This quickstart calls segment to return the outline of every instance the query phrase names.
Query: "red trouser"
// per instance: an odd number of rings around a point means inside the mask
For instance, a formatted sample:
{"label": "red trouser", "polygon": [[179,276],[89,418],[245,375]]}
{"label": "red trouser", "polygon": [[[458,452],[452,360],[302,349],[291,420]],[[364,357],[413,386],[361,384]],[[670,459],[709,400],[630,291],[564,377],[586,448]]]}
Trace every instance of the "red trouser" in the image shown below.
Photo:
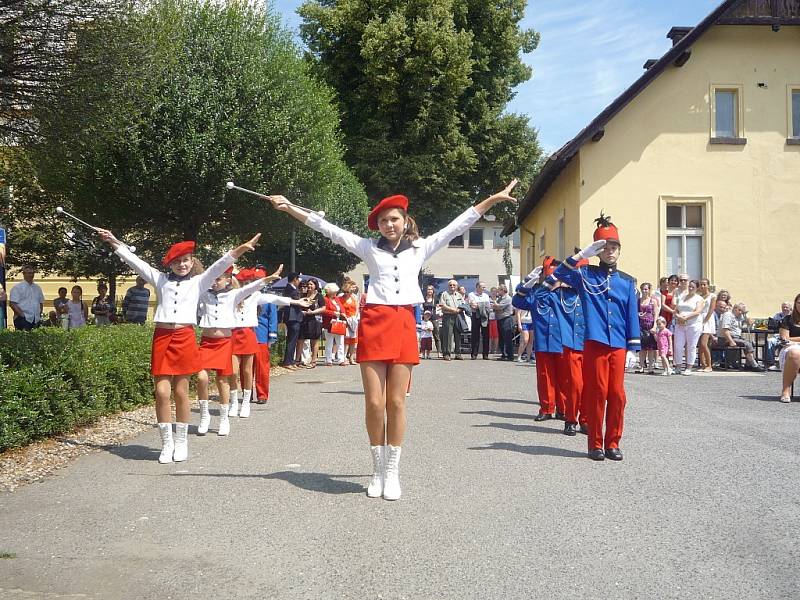
{"label": "red trouser", "polygon": [[269,396],[270,353],[269,345],[265,343],[258,343],[258,350],[254,356],[254,370],[256,386],[256,395],[259,400],[268,400]]}
{"label": "red trouser", "polygon": [[[626,398],[624,384],[626,350],[613,348],[595,341],[586,341],[583,356],[583,384],[582,405],[587,414],[589,427],[588,450],[606,447],[604,449],[617,448],[623,431]],[[603,423],[605,419],[605,436],[603,436]]]}
{"label": "red trouser", "polygon": [[586,412],[581,408],[581,400],[583,388],[583,353],[563,346],[562,358],[559,362],[559,379],[565,395],[565,422],[587,424]]}
{"label": "red trouser", "polygon": [[556,410],[558,367],[558,363],[561,358],[561,353],[545,352],[541,352],[537,351],[535,354],[536,358],[537,388],[540,408],[539,413],[553,414]]}

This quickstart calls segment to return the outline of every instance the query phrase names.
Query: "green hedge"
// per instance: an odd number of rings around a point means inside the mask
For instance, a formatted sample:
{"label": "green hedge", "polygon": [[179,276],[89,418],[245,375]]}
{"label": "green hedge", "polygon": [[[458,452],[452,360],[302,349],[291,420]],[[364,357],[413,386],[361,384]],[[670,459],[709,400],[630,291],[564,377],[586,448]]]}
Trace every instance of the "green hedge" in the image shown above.
{"label": "green hedge", "polygon": [[122,325],[111,327],[87,327],[70,331],[54,328],[41,329],[31,332],[0,331],[0,451],[28,443],[36,439],[69,431],[75,427],[88,423],[101,416],[151,403],[153,398],[153,389],[149,369],[152,328],[134,325]]}

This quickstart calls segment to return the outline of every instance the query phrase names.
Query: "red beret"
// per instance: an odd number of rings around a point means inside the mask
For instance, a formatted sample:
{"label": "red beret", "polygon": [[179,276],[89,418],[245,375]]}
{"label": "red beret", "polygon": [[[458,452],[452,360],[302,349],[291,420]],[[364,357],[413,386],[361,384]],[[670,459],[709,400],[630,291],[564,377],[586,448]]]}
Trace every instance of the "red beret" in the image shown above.
{"label": "red beret", "polygon": [[223,273],[226,275],[232,275],[234,266],[232,265]]}
{"label": "red beret", "polygon": [[261,268],[256,268],[252,270],[252,278],[257,279],[262,278],[267,276],[267,273],[265,269]]}
{"label": "red beret", "polygon": [[162,260],[162,264],[166,267],[173,261],[178,258],[187,254],[193,254],[196,246],[195,241],[184,241],[172,245],[167,252]]}
{"label": "red beret", "polygon": [[241,268],[235,276],[238,281],[244,281],[248,280],[252,278],[252,269],[246,268]]}
{"label": "red beret", "polygon": [[400,195],[394,195],[385,198],[378,203],[370,212],[368,218],[368,226],[370,230],[378,230],[378,217],[380,213],[388,209],[397,208],[407,211],[409,202],[407,197]]}

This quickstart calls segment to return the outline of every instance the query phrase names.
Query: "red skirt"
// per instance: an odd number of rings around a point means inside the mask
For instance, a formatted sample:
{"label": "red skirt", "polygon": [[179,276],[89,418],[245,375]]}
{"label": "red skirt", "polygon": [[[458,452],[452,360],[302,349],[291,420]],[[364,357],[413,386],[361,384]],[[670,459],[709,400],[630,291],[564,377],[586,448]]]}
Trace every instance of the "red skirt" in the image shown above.
{"label": "red skirt", "polygon": [[499,332],[496,320],[490,319],[488,322],[488,334],[490,339],[499,339]]}
{"label": "red skirt", "polygon": [[378,361],[393,364],[410,364],[415,365],[420,363],[417,338],[416,325],[413,307],[408,305],[403,306],[367,304],[362,311],[358,329],[357,362]]}
{"label": "red skirt", "polygon": [[199,349],[199,354],[200,368],[206,370],[215,370],[218,376],[228,376],[233,374],[232,359],[233,350],[232,339],[229,337],[202,337]]}
{"label": "red skirt", "polygon": [[232,329],[232,334],[233,354],[238,356],[255,354],[258,350],[258,343],[254,328],[244,327]]}
{"label": "red skirt", "polygon": [[198,348],[194,328],[189,326],[176,329],[157,328],[154,333],[151,354],[151,375],[156,376],[188,375],[196,373],[200,370]]}

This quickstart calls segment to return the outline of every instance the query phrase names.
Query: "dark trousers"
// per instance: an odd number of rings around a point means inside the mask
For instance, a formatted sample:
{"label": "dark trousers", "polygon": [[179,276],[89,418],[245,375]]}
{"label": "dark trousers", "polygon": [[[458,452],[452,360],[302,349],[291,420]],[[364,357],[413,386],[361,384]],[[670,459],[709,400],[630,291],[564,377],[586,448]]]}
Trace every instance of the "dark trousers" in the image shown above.
{"label": "dark trousers", "polygon": [[33,323],[29,322],[26,318],[17,316],[18,317],[14,317],[13,323],[16,330],[25,331],[29,331],[39,327],[41,323]]}
{"label": "dark trousers", "polygon": [[513,318],[509,316],[497,320],[499,339],[499,346],[502,358],[509,360],[514,359],[514,343]]}
{"label": "dark trousers", "polygon": [[284,359],[281,364],[284,366],[290,366],[295,364],[295,354],[297,342],[299,338],[300,328],[301,322],[298,321],[286,322],[286,347]]}
{"label": "dark trousers", "polygon": [[471,316],[471,356],[475,358],[478,354],[481,338],[483,342],[482,349],[482,354],[484,359],[488,359],[489,348],[489,344],[488,321],[486,326],[482,326],[480,317]]}

